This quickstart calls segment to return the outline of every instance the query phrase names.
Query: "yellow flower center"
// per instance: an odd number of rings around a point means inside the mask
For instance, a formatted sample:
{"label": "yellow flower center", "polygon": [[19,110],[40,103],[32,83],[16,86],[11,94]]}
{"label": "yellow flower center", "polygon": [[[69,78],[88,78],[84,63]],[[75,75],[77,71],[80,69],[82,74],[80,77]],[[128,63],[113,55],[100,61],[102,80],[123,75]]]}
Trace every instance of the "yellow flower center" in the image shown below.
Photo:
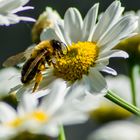
{"label": "yellow flower center", "polygon": [[83,74],[88,74],[89,70],[89,68],[95,66],[95,62],[98,56],[99,50],[99,49],[95,42],[77,42],[79,43],[74,43],[70,46],[68,46],[68,50],[67,54],[63,56],[60,58],[56,58],[56,62],[54,66],[54,75],[58,77],[62,78],[67,81],[74,82],[74,81],[82,78]]}
{"label": "yellow flower center", "polygon": [[9,122],[5,123],[6,126],[15,127],[15,128],[21,125],[23,121],[21,118],[17,118]]}
{"label": "yellow flower center", "polygon": [[27,115],[24,117],[20,118],[18,117],[11,121],[4,123],[5,126],[14,127],[14,128],[18,127],[24,123],[22,122],[25,122],[27,120],[33,119],[39,122],[47,122],[48,120],[48,115],[44,112],[39,110],[39,111],[32,112],[32,113]]}
{"label": "yellow flower center", "polygon": [[30,117],[40,122],[44,122],[48,120],[48,118],[47,114],[42,111],[36,111],[32,113]]}

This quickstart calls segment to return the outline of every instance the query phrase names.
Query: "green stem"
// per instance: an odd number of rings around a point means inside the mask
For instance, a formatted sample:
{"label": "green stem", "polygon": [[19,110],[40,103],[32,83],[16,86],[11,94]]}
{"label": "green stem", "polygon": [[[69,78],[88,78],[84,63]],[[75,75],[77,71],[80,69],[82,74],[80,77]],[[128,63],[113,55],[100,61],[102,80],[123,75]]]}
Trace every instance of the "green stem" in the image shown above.
{"label": "green stem", "polygon": [[133,105],[137,106],[136,99],[136,95],[135,82],[134,71],[134,67],[132,68],[130,68],[130,75],[129,73],[130,79],[131,89],[132,103]]}
{"label": "green stem", "polygon": [[108,90],[107,95],[106,93],[105,97],[113,102],[127,110],[132,113],[140,117],[140,109],[129,103],[124,100],[118,96],[113,93],[112,91]]}
{"label": "green stem", "polygon": [[58,140],[66,140],[64,129],[62,125],[60,127],[60,131],[59,135]]}

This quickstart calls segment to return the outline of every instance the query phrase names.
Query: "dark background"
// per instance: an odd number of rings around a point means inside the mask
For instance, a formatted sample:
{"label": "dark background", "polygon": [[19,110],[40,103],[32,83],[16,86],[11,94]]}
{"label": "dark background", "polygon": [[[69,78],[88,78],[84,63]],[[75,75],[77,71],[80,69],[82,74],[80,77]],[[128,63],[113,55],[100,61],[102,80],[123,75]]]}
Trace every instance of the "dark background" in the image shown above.
{"label": "dark background", "polygon": [[[2,67],[2,63],[6,58],[19,52],[22,51],[30,45],[32,44],[31,37],[31,31],[33,24],[34,23],[24,22],[20,22],[20,23],[13,25],[7,26],[0,26],[0,68]],[[89,9],[94,3],[99,2],[100,6],[99,11],[101,12],[105,10],[110,4],[113,0],[32,0],[26,5],[34,6],[35,8],[34,10],[24,11],[17,14],[32,17],[36,19],[45,9],[46,6],[49,6],[57,10],[63,19],[63,16],[67,8],[72,6],[73,7],[77,7],[80,11],[83,17]],[[87,133],[91,132],[93,129],[98,127],[98,125],[96,125],[91,121],[87,122],[89,123],[79,125],[79,126],[70,127],[66,127],[66,130],[67,140],[85,140],[87,135]],[[123,6],[126,7],[125,10],[133,10],[137,11],[140,7],[140,1],[138,0],[121,0]]]}

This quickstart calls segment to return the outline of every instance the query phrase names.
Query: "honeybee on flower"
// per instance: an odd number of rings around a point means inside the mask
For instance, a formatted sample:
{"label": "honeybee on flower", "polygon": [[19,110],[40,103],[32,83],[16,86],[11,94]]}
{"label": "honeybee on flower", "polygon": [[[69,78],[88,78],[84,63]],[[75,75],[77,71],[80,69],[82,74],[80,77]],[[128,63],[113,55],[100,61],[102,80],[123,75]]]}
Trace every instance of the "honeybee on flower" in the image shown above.
{"label": "honeybee on flower", "polygon": [[[96,92],[100,92],[107,89],[107,85],[105,79],[100,72],[101,71],[116,75],[117,73],[115,70],[107,66],[109,63],[109,58],[114,57],[121,57],[126,58],[129,56],[126,52],[119,50],[112,50],[113,47],[120,42],[120,40],[128,37],[132,35],[138,24],[138,20],[137,16],[129,15],[122,17],[122,12],[124,11],[124,7],[121,7],[120,1],[114,1],[107,9],[99,20],[100,21],[96,22],[98,13],[99,3],[95,4],[88,12],[83,20],[80,13],[76,8],[69,8],[65,13],[63,22],[56,24],[54,28],[47,28],[42,32],[41,36],[41,40],[55,39],[60,41],[64,43],[68,48],[67,54],[62,57],[55,57],[55,65],[47,70],[46,74],[43,75],[43,79],[38,90],[42,90],[48,88],[50,83],[58,78],[60,78],[66,82],[68,87],[74,88],[79,85],[83,86],[86,91],[92,94]],[[32,83],[26,86],[22,86],[17,92],[17,94],[21,94],[27,91],[31,91],[33,85]]]}

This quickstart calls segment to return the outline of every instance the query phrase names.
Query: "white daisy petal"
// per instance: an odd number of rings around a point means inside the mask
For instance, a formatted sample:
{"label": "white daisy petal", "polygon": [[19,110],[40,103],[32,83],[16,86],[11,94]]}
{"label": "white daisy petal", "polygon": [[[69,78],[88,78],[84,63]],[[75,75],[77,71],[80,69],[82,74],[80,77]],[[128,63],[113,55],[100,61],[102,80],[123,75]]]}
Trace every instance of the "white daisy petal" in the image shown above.
{"label": "white daisy petal", "polygon": [[65,82],[59,79],[55,81],[54,82],[52,85],[53,86],[52,89],[53,89],[49,95],[48,95],[49,97],[44,98],[44,100],[42,102],[41,107],[46,107],[43,109],[47,110],[48,115],[49,114],[52,114],[62,105],[66,92],[65,93],[66,87],[66,86]]}
{"label": "white daisy petal", "polygon": [[74,100],[74,102],[75,106],[80,110],[86,112],[88,112],[97,108],[97,106],[98,108],[101,102],[101,98],[103,97],[101,94],[97,95],[89,94],[91,93],[86,93],[85,97],[83,98],[85,99],[79,100],[78,99]]}
{"label": "white daisy petal", "polygon": [[59,120],[59,123],[62,124],[69,125],[82,123],[88,120],[89,116],[87,114],[83,113],[80,111],[74,109],[72,110],[66,111],[66,110],[65,108],[65,113],[63,112],[59,112],[56,117],[55,115],[54,118],[51,119],[55,120]]}
{"label": "white daisy petal", "polygon": [[97,17],[99,5],[99,3],[98,3],[94,5],[88,12],[84,19],[83,24],[83,28],[82,33],[83,31],[82,36],[83,34],[82,40],[85,41],[89,40],[89,38],[92,34],[95,27],[95,25]]}
{"label": "white daisy petal", "polygon": [[109,67],[106,66],[105,68],[100,71],[102,71],[113,75],[117,75],[117,72],[113,69]]}
{"label": "white daisy petal", "polygon": [[45,89],[47,90],[43,90],[36,92],[35,93],[34,95],[33,93],[33,97],[37,99],[38,99],[49,94],[50,93],[50,89]]}
{"label": "white daisy petal", "polygon": [[98,70],[97,70],[93,68],[91,68],[88,76],[85,76],[83,77],[86,85],[87,90],[91,93],[94,94],[94,92],[98,92],[97,93],[102,91],[102,90],[106,89],[107,85],[105,79]]}
{"label": "white daisy petal", "polygon": [[112,41],[104,45],[102,45],[102,47],[100,49],[101,53],[103,53],[107,52],[112,48],[113,48],[118,44],[120,43],[120,40],[116,40]]}
{"label": "white daisy petal", "polygon": [[138,140],[140,139],[139,132],[140,129],[139,124],[131,123],[133,122],[121,121],[113,121],[115,122],[111,122],[105,125],[96,131],[95,131],[89,136],[87,140],[119,140],[117,139],[122,140]]}
{"label": "white daisy petal", "polygon": [[[6,127],[5,126],[2,126],[0,125],[0,140],[9,140],[9,138],[13,138],[18,133],[13,129],[12,128]],[[7,138],[8,138],[8,139]]]}
{"label": "white daisy petal", "polygon": [[62,24],[55,24],[55,28],[54,26],[56,32],[58,36],[60,36],[62,42],[63,42],[68,45],[69,44],[70,46],[71,42],[71,41],[69,37],[66,33],[64,29],[64,23]]}
{"label": "white daisy petal", "polygon": [[[115,24],[108,32],[107,31],[104,37],[100,39],[98,43],[100,45],[98,46],[103,45],[104,45],[108,43],[109,42],[110,42],[115,39],[115,40],[119,40],[125,37],[129,34],[133,32],[136,28],[138,23],[137,22],[137,18],[129,15],[124,17],[117,23],[116,22],[116,26]],[[111,49],[110,47],[109,49]]]}
{"label": "white daisy petal", "polygon": [[102,71],[102,68],[103,70],[106,66],[107,65],[110,63],[107,61],[106,62],[107,59],[104,60],[106,61],[102,61],[101,59],[101,63],[99,60],[99,64],[97,61],[96,68],[97,70]]}
{"label": "white daisy petal", "polygon": [[[127,36],[122,37],[122,39],[120,40],[116,40],[112,42],[110,42],[106,44],[101,47],[101,52],[105,52],[111,50],[112,49],[121,42],[121,40],[127,39],[133,36],[133,35],[137,35],[135,33],[133,34],[133,33]],[[128,58],[127,56],[126,58]]]}
{"label": "white daisy petal", "polygon": [[13,14],[6,14],[8,15],[4,17],[7,19],[9,25],[11,22],[11,24],[18,23],[20,21],[17,15]]}
{"label": "white daisy petal", "polygon": [[[107,84],[109,89],[115,92],[118,96],[127,101],[130,103],[132,103],[131,90],[130,81],[129,77],[128,77],[124,75],[119,74],[119,75],[115,77],[109,76],[106,77]],[[121,86],[124,85],[126,86]]]}
{"label": "white daisy petal", "polygon": [[0,115],[1,113],[0,118],[0,122],[5,122],[10,121],[16,118],[16,111],[9,105],[3,102],[0,102]]}
{"label": "white daisy petal", "polygon": [[56,137],[58,136],[59,132],[59,127],[60,126],[56,125],[56,123],[53,123],[49,124],[44,127],[43,128],[42,132],[43,130],[47,136]]}
{"label": "white daisy petal", "polygon": [[110,51],[103,53],[100,54],[98,60],[95,62],[98,62],[104,59],[108,59],[113,57],[117,57],[128,58],[129,56],[127,52],[120,50],[110,50]]}
{"label": "white daisy petal", "polygon": [[0,3],[0,13],[8,11],[10,11],[19,7],[20,5],[21,7],[21,5],[20,1],[12,0],[4,1],[6,0],[1,0]]}
{"label": "white daisy petal", "polygon": [[139,33],[133,32],[135,33],[132,33],[128,35],[121,39],[124,40],[122,39],[127,39],[137,35]]}
{"label": "white daisy petal", "polygon": [[30,6],[25,6],[24,8],[24,5],[28,2],[30,1],[28,0],[12,0],[4,1],[6,0],[1,0],[0,3],[0,25],[4,25],[8,26],[8,25],[17,23],[21,20],[26,21],[36,22],[34,21],[36,20],[28,17],[21,17],[15,14],[16,13],[20,11],[32,9],[34,8]]}
{"label": "white daisy petal", "polygon": [[3,97],[9,95],[8,93],[10,92],[11,88],[15,87],[16,85],[20,83],[20,80],[18,76],[20,75],[20,71],[19,71],[15,68],[10,67],[8,68],[4,68],[0,70],[0,97]]}
{"label": "white daisy petal", "polygon": [[25,115],[23,114],[31,112],[37,107],[38,103],[38,100],[35,98],[30,94],[24,94],[22,98],[21,99],[20,103],[18,107],[18,111],[20,115]]}
{"label": "white daisy petal", "polygon": [[8,26],[10,24],[7,18],[5,18],[5,16],[0,15],[0,25],[4,25]]}
{"label": "white daisy petal", "polygon": [[[68,96],[66,100],[66,102],[71,102],[73,99],[78,98],[79,98],[84,95],[84,91],[85,89],[83,85],[82,86],[78,80],[75,84],[74,82],[74,86],[73,84],[71,89],[70,87],[70,90],[68,92]],[[70,94],[69,95],[69,93],[70,93]]]}
{"label": "white daisy petal", "polygon": [[57,35],[60,37],[61,41],[65,43],[67,46],[69,44],[70,46],[71,42],[71,41],[69,37],[65,32],[64,28],[64,24],[63,26],[64,22],[63,24],[55,24],[55,27],[54,27]]}
{"label": "white daisy petal", "polygon": [[31,10],[29,9],[34,9],[34,7],[30,6],[26,6],[24,7],[20,7],[16,9],[12,10],[12,13],[16,13],[20,11]]}
{"label": "white daisy petal", "polygon": [[[17,92],[16,92],[16,99],[17,99],[17,101],[20,101],[23,95],[23,93],[25,94],[25,93],[30,92],[30,94],[32,89],[27,89],[27,87],[24,87],[23,85],[19,85],[12,89],[11,91],[14,91],[15,88],[15,92],[17,90]],[[17,89],[18,89],[18,90]]]}
{"label": "white daisy petal", "polygon": [[54,29],[50,28],[46,28],[41,34],[40,37],[41,41],[46,40],[55,39],[61,41],[60,36],[57,35]]}
{"label": "white daisy petal", "polygon": [[109,30],[117,21],[120,17],[124,9],[124,8],[121,7],[121,5],[120,1],[114,1],[107,9],[103,15],[102,16],[97,24],[97,26],[94,32],[92,39],[92,41],[97,42],[101,37],[102,36],[103,36],[105,32]]}
{"label": "white daisy petal", "polygon": [[56,25],[55,23],[54,28],[47,28],[43,30],[40,36],[40,39],[41,41],[46,40],[50,40],[55,39],[60,41],[67,45],[69,43],[65,41],[69,41],[64,39],[64,34],[65,34],[63,29],[62,26],[64,25],[60,24]]}
{"label": "white daisy petal", "polygon": [[17,18],[22,21],[26,21],[35,22],[36,20],[32,18],[28,17],[21,16]]}
{"label": "white daisy petal", "polygon": [[[102,45],[101,49],[101,53],[102,51],[103,53],[109,51],[109,49],[111,49],[116,46],[116,45],[120,43],[120,40],[115,40],[111,41],[107,43],[104,45]],[[129,34],[123,37],[122,38],[121,40],[129,38],[137,34],[138,33],[133,33]]]}
{"label": "white daisy petal", "polygon": [[68,35],[72,42],[76,42],[80,40],[81,39],[82,27],[83,23],[81,15],[79,11],[75,8],[69,8],[66,12],[64,16],[64,29],[67,35]]}

